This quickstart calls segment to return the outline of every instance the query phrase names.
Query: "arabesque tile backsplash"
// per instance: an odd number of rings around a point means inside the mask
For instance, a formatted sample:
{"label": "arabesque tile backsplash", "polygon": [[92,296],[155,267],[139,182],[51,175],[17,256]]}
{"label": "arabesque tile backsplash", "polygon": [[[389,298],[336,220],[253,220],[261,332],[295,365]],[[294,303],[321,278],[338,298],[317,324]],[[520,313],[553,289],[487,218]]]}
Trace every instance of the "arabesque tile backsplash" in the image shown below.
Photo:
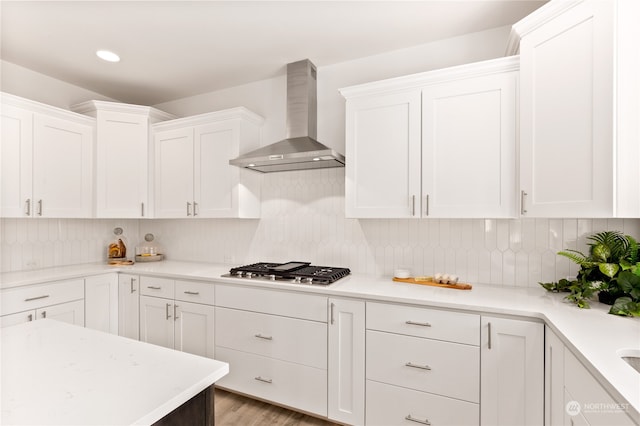
{"label": "arabesque tile backsplash", "polygon": [[128,239],[130,254],[146,233],[153,233],[168,259],[220,263],[235,265],[261,261],[307,260],[319,265],[346,266],[356,273],[391,276],[396,267],[408,268],[416,275],[429,275],[437,272],[454,273],[466,282],[524,286],[537,286],[538,281],[549,281],[577,274],[577,268],[568,260],[555,254],[566,247],[586,251],[586,235],[603,230],[617,230],[640,238],[640,219],[378,219],[345,219],[344,214],[344,169],[320,170],[264,174],[262,192],[262,219],[254,219],[2,219],[0,240],[1,272],[102,261],[106,259],[106,246],[113,236],[113,227],[122,227]]}

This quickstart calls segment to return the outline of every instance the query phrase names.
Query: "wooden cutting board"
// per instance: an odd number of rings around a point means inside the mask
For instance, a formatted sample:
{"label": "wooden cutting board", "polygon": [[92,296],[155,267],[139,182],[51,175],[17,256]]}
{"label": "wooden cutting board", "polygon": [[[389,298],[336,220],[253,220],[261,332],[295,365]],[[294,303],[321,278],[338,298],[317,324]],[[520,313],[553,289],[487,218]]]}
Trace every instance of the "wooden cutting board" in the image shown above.
{"label": "wooden cutting board", "polygon": [[431,280],[425,280],[421,279],[416,281],[416,278],[399,278],[393,277],[393,281],[400,282],[415,284],[434,286],[439,287],[456,289],[463,290],[472,290],[472,285],[465,283],[447,284],[437,283]]}

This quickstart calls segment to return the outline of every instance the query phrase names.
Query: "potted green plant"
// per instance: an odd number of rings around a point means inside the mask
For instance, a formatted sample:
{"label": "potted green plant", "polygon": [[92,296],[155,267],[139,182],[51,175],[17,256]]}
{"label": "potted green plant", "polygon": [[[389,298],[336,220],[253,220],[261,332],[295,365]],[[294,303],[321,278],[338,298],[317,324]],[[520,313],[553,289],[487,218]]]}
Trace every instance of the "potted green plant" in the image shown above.
{"label": "potted green plant", "polygon": [[564,250],[557,254],[568,258],[581,266],[575,280],[562,279],[557,282],[545,283],[540,283],[545,289],[555,292],[569,292],[566,298],[581,308],[589,308],[589,302],[597,292],[599,302],[612,305],[609,313],[618,315],[631,316],[640,316],[640,261],[638,249],[638,244],[634,238],[617,231],[603,231],[587,237],[590,254],[586,255],[576,250]]}

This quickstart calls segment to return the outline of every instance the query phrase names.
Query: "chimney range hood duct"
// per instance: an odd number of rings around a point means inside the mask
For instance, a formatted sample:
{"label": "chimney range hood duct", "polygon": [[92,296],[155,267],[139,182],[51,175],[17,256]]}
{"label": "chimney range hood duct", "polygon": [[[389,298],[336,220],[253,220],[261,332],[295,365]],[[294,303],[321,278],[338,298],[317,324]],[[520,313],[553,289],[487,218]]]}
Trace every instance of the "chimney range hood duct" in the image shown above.
{"label": "chimney range hood duct", "polygon": [[273,172],[340,167],[344,167],[345,157],[316,140],[317,134],[317,99],[316,66],[308,60],[302,60],[287,65],[287,138],[283,140],[244,154],[235,159],[230,160],[229,164],[264,173]]}

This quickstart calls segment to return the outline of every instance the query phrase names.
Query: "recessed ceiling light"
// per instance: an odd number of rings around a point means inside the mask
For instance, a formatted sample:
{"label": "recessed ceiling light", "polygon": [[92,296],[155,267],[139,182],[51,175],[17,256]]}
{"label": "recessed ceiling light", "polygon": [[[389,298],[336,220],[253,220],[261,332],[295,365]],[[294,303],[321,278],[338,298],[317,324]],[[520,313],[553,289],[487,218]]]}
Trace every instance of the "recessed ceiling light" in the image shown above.
{"label": "recessed ceiling light", "polygon": [[105,50],[98,50],[96,53],[97,56],[102,59],[109,62],[118,62],[120,61],[120,57],[116,54],[113,52]]}

